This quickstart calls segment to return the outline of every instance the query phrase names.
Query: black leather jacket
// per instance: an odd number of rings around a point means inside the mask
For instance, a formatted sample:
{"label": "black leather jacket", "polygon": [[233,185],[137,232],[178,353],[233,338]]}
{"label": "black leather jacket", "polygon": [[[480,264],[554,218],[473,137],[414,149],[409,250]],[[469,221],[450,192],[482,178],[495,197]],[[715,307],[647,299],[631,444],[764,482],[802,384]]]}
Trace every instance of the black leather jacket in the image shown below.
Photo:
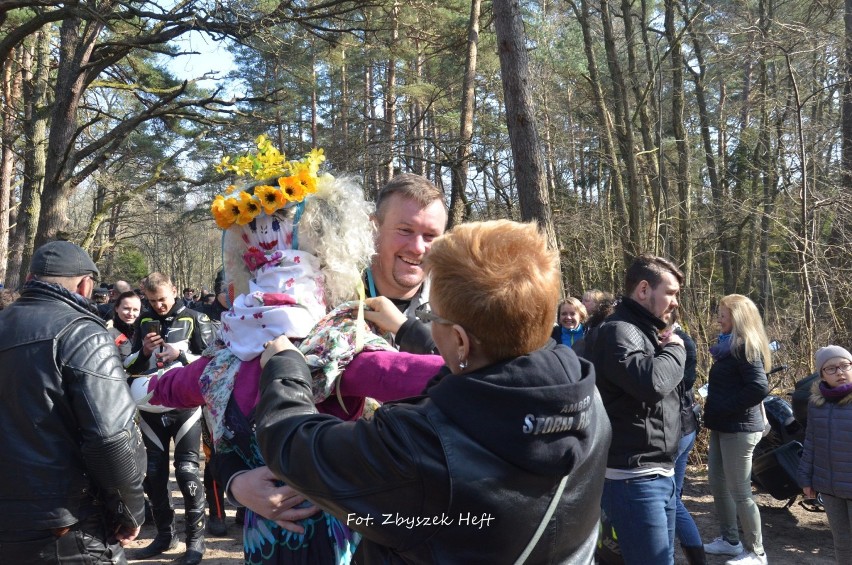
{"label": "black leather jacket", "polygon": [[264,459],[275,474],[364,536],[355,556],[359,563],[490,564],[513,563],[525,548],[541,522],[563,476],[568,478],[560,502],[526,563],[592,563],[597,536],[606,453],[611,431],[594,383],[594,371],[589,363],[579,360],[569,348],[551,343],[538,351],[461,376],[442,373],[421,397],[383,404],[371,421],[343,422],[331,416],[316,414],[311,400],[310,377],[304,361],[295,352],[283,352],[270,360],[262,375],[257,434]]}
{"label": "black leather jacket", "polygon": [[16,302],[0,312],[0,429],[3,435],[3,455],[0,464],[0,531],[41,530],[69,526],[83,519],[101,505],[107,515],[108,525],[132,528],[142,523],[144,518],[142,483],[146,467],[144,446],[134,420],[136,410],[116,348],[102,321],[74,295],[60,287],[41,282],[29,282]]}
{"label": "black leather jacket", "polygon": [[661,347],[657,332],[665,327],[664,323],[635,301],[625,297],[597,331],[586,345],[586,358],[594,364],[598,386],[612,426],[613,436],[606,467],[620,469],[651,467],[672,468],[681,436],[680,394],[677,388],[683,377],[686,355],[684,347],[674,344]]}

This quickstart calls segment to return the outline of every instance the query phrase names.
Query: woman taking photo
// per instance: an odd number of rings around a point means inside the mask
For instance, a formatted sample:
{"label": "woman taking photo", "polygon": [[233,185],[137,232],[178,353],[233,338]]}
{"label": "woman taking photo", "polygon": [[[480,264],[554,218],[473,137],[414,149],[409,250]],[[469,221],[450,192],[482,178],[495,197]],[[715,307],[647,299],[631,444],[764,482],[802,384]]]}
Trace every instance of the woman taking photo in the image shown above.
{"label": "woman taking photo", "polygon": [[[766,369],[771,364],[769,344],[760,315],[754,303],[745,296],[734,294],[723,297],[720,302],[718,317],[721,333],[717,343],[709,349],[714,360],[709,375],[709,388],[704,414],[705,427],[711,431],[708,460],[710,486],[722,535],[704,546],[706,553],[733,556],[726,564],[747,565],[768,563],[763,546],[760,513],[752,497],[751,484],[752,454],[763,433],[765,423],[762,401],[769,392]],[[741,543],[737,524],[738,516],[743,530],[743,538]]]}
{"label": "woman taking photo", "polygon": [[127,291],[119,295],[116,300],[114,306],[112,326],[109,330],[111,336],[112,336],[119,351],[122,361],[131,353],[134,334],[135,323],[140,314],[141,308],[141,299],[132,291]]}

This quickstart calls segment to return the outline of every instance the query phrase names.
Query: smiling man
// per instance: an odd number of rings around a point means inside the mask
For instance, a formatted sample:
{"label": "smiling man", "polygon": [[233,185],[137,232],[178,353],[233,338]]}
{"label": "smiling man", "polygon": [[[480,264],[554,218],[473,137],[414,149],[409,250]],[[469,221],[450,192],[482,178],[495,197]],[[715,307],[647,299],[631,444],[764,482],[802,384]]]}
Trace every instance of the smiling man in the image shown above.
{"label": "smiling man", "polygon": [[372,310],[365,313],[365,317],[378,325],[384,331],[394,334],[396,345],[400,350],[413,353],[430,353],[435,349],[428,327],[414,318],[414,312],[428,302],[428,282],[425,278],[422,264],[431,247],[432,241],[445,231],[448,216],[443,192],[426,178],[409,172],[394,176],[380,191],[373,220],[376,226],[376,252],[366,276],[367,293],[371,297],[366,303]]}
{"label": "smiling man", "polygon": [[680,404],[677,386],[683,378],[686,354],[682,339],[671,331],[660,337],[678,306],[678,296],[683,280],[682,272],[666,258],[640,254],[626,270],[624,296],[612,315],[607,318],[586,348],[586,358],[594,364],[598,387],[611,423],[613,434],[607,462],[606,477],[601,506],[614,527],[625,564],[673,565],[676,497],[674,464],[681,435]]}

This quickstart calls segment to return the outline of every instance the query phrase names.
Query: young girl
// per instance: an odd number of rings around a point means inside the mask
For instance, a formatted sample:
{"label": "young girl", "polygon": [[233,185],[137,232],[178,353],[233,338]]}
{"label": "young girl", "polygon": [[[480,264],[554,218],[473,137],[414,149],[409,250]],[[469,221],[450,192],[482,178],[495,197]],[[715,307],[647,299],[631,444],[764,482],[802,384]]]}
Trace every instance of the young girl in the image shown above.
{"label": "young girl", "polygon": [[816,353],[816,368],[821,378],[813,386],[808,409],[808,416],[804,448],[798,471],[798,481],[807,497],[813,498],[817,492],[821,494],[833,537],[836,563],[852,563],[852,467],[849,463],[852,458],[852,353],[834,344],[820,349]]}
{"label": "young girl", "polygon": [[558,311],[558,325],[553,328],[552,337],[557,343],[571,347],[576,342],[580,340],[584,337],[585,331],[583,324],[587,317],[587,312],[585,306],[577,299],[573,297],[569,297],[564,302],[560,303]]}

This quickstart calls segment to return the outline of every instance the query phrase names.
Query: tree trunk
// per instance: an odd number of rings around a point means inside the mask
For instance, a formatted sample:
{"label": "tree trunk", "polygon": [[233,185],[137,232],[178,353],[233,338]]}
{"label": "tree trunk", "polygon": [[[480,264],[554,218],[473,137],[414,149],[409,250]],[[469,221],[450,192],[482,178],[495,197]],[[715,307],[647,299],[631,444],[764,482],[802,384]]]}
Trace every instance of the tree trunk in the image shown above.
{"label": "tree trunk", "polygon": [[47,31],[43,30],[35,34],[33,44],[32,69],[24,69],[22,90],[24,105],[24,169],[17,223],[10,242],[10,255],[7,276],[8,287],[15,288],[22,284],[28,271],[30,259],[33,249],[41,206],[41,195],[44,187],[47,158],[46,149],[48,116],[50,112],[48,97],[48,84],[50,69],[50,37]]}
{"label": "tree trunk", "polygon": [[473,121],[475,94],[475,78],[477,62],[479,33],[479,20],[481,4],[481,0],[472,0],[469,19],[466,63],[462,89],[459,145],[457,150],[456,159],[451,171],[452,175],[449,227],[463,222],[467,214],[467,201],[465,191],[467,184],[467,171],[469,166],[473,128]]}
{"label": "tree trunk", "polygon": [[675,145],[677,153],[677,174],[678,200],[677,215],[678,237],[678,253],[677,257],[685,276],[684,286],[690,288],[693,252],[691,233],[691,214],[692,210],[689,171],[689,146],[683,120],[685,111],[684,100],[681,36],[675,28],[675,0],[665,0],[665,29],[670,51],[669,55],[672,77],[672,131],[675,138]]}
{"label": "tree trunk", "polygon": [[2,94],[4,102],[2,109],[2,129],[0,129],[0,145],[2,149],[0,153],[0,282],[5,281],[7,265],[6,258],[8,256],[12,184],[15,161],[13,148],[17,137],[17,115],[21,93],[21,79],[22,65],[20,61],[16,61],[22,54],[23,48],[10,52],[9,56],[2,66]]}
{"label": "tree trunk", "polygon": [[526,36],[518,0],[494,0],[493,9],[506,111],[506,118],[512,150],[522,221],[537,221],[552,248],[558,249],[549,202],[530,85],[529,57],[526,48]]}
{"label": "tree trunk", "polygon": [[68,238],[68,234],[64,231],[68,221],[66,212],[69,199],[75,188],[71,183],[74,143],[77,127],[76,113],[85,87],[86,67],[97,39],[104,26],[100,21],[93,19],[84,23],[80,18],[73,17],[63,21],[60,31],[59,59],[48,141],[44,189],[35,243],[37,247],[51,240]]}
{"label": "tree trunk", "polygon": [[629,231],[629,246],[626,251],[631,255],[636,255],[643,250],[641,215],[642,209],[640,196],[641,190],[635,155],[631,107],[625,81],[625,76],[622,70],[615,42],[612,21],[607,0],[601,0],[601,17],[608,68],[612,77],[614,92],[614,102],[613,107],[616,137],[617,136],[621,159],[624,163],[627,178],[626,182],[628,207],[627,212]]}
{"label": "tree trunk", "polygon": [[[632,245],[628,227],[623,222],[628,216],[627,205],[624,197],[625,193],[621,164],[616,151],[612,124],[603,91],[595,53],[597,42],[592,33],[590,21],[590,10],[587,0],[581,0],[579,9],[573,2],[572,7],[581,26],[583,36],[584,50],[587,60],[589,72],[589,80],[593,93],[599,121],[599,127],[601,132],[600,139],[609,168],[610,180],[610,192],[613,198],[616,211],[615,217],[616,227],[623,251],[625,263],[629,261],[635,253],[631,253]],[[603,194],[599,188],[598,195]],[[598,175],[599,181],[603,175]]]}
{"label": "tree trunk", "polygon": [[386,85],[384,101],[385,141],[387,149],[383,182],[390,180],[394,175],[395,171],[396,115],[397,108],[396,93],[396,68],[397,64],[396,53],[399,40],[399,3],[394,1],[391,11],[391,39],[388,51],[389,55],[387,63],[386,76]]}
{"label": "tree trunk", "polygon": [[841,125],[842,135],[842,164],[841,168],[842,178],[842,184],[847,194],[852,193],[852,0],[844,0],[844,24],[845,32],[843,69],[844,73],[842,104],[842,121]]}

